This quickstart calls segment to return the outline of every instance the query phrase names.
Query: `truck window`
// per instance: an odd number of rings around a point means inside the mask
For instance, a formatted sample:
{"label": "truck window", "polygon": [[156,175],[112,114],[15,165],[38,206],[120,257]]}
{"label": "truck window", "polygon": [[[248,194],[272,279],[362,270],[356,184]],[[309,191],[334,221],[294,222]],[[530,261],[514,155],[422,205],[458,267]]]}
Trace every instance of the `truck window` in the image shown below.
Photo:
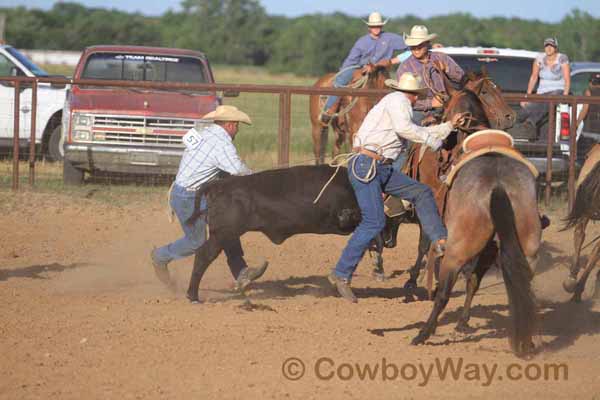
{"label": "truck window", "polygon": [[207,83],[205,68],[201,60],[190,57],[113,53],[97,53],[89,56],[82,74],[82,79],[94,79],[140,81],[168,82]]}
{"label": "truck window", "polygon": [[[48,73],[36,65],[32,62],[26,57],[15,49],[11,47],[6,47],[6,51],[11,54],[11,56],[17,59],[24,67],[30,71],[36,76],[48,76]],[[25,76],[19,68],[19,75]]]}
{"label": "truck window", "polygon": [[13,71],[16,70],[17,72],[17,76],[21,76],[24,75],[16,65],[10,60],[4,56],[5,55],[0,54],[0,76],[13,76]]}
{"label": "truck window", "polygon": [[507,92],[526,92],[532,66],[533,60],[528,58],[512,57],[506,58],[496,55],[454,55],[450,54],[450,56],[466,72],[468,71],[479,72],[484,66],[487,70],[488,74],[493,81],[501,87],[502,91]]}
{"label": "truck window", "polygon": [[3,55],[0,54],[0,76],[11,76],[10,71],[14,64]]}

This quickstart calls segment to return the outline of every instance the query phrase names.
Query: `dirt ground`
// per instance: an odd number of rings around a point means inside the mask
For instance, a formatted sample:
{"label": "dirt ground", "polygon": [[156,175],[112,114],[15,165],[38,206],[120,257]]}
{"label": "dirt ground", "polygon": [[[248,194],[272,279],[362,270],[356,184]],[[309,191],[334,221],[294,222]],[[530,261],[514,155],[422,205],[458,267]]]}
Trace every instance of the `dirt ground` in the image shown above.
{"label": "dirt ground", "polygon": [[[302,235],[275,247],[261,234],[247,234],[242,239],[249,263],[256,264],[267,258],[271,268],[247,293],[253,307],[244,307],[244,299],[231,293],[232,278],[222,257],[210,267],[200,287],[205,304],[190,305],[184,296],[191,268],[192,258],[171,265],[180,290],[172,295],[155,279],[149,261],[149,250],[179,237],[179,226],[167,223],[163,195],[126,205],[47,194],[18,194],[9,205],[3,205],[0,220],[4,233],[0,246],[0,399],[178,399],[339,398],[414,399],[493,398],[600,399],[600,303],[591,300],[592,284],[587,288],[584,303],[572,304],[561,288],[572,247],[572,232],[558,232],[560,214],[552,215],[554,224],[544,233],[544,243],[535,281],[539,310],[539,354],[529,360],[518,359],[509,351],[507,298],[499,272],[491,270],[473,304],[472,333],[464,334],[453,330],[464,301],[462,280],[442,319],[438,331],[424,347],[408,345],[431,310],[432,303],[423,299],[423,289],[416,293],[421,300],[406,303],[405,271],[416,258],[417,229],[413,226],[401,227],[398,248],[384,253],[388,281],[380,284],[371,279],[368,257],[360,266],[353,285],[360,302],[354,306],[333,295],[325,277],[348,238],[337,236]],[[461,368],[444,375],[441,366]],[[558,376],[543,372],[558,365]],[[600,231],[593,226],[589,238]]]}

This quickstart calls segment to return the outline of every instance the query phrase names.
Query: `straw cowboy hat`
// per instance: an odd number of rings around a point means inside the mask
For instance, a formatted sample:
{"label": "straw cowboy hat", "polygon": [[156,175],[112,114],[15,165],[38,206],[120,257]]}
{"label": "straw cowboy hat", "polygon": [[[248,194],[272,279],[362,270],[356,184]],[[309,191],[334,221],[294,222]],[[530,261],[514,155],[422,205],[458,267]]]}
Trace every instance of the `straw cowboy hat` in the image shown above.
{"label": "straw cowboy hat", "polygon": [[406,72],[401,75],[399,80],[389,79],[385,80],[385,85],[393,89],[405,92],[414,93],[420,95],[425,95],[428,89],[427,87],[423,85],[421,78],[409,72]]}
{"label": "straw cowboy hat", "polygon": [[234,106],[228,105],[220,105],[213,111],[203,116],[203,119],[206,119],[216,121],[221,121],[242,122],[246,124],[251,125],[251,120],[249,116]]}
{"label": "straw cowboy hat", "polygon": [[439,36],[435,33],[429,34],[427,27],[422,25],[416,25],[411,28],[411,31],[409,35],[404,34],[404,39],[407,46],[417,46],[424,42],[430,41]]}
{"label": "straw cowboy hat", "polygon": [[379,27],[384,25],[388,22],[389,18],[384,21],[382,16],[379,12],[375,11],[370,14],[368,18],[368,21],[363,21],[367,26],[372,27]]}

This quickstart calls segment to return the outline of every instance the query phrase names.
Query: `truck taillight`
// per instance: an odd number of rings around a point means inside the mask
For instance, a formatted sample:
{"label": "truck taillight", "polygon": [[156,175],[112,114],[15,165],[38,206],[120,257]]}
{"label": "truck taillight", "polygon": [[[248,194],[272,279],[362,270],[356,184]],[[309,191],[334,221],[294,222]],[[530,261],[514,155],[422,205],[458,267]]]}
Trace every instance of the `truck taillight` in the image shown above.
{"label": "truck taillight", "polygon": [[568,140],[570,135],[570,117],[568,112],[561,112],[560,115],[560,138],[563,140]]}

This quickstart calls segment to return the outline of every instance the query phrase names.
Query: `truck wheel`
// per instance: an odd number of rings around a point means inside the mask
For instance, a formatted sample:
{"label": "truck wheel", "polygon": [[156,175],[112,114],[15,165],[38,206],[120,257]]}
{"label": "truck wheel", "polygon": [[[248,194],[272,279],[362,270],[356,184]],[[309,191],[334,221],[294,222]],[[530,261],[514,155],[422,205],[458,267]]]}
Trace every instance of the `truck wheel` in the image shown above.
{"label": "truck wheel", "polygon": [[48,143],[48,147],[46,157],[47,160],[52,161],[58,161],[63,160],[64,156],[64,152],[61,131],[61,125],[57,125],[52,131]]}
{"label": "truck wheel", "polygon": [[74,167],[69,161],[65,159],[63,163],[63,181],[65,185],[82,185],[84,180],[84,172]]}

